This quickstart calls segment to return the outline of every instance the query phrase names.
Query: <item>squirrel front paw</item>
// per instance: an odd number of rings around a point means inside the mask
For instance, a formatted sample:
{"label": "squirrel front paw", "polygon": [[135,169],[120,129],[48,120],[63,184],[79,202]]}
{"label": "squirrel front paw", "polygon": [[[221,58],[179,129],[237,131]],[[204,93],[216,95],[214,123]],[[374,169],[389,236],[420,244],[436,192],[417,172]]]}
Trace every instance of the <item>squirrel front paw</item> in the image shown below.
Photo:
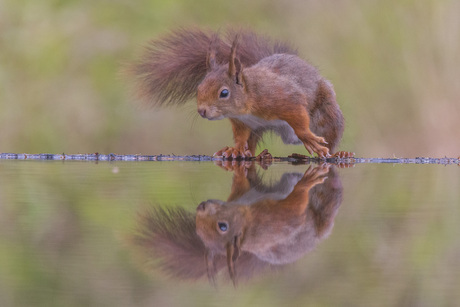
{"label": "squirrel front paw", "polygon": [[252,153],[248,149],[243,147],[244,148],[231,147],[225,146],[224,148],[216,152],[213,156],[221,156],[226,159],[230,159],[230,158],[234,159],[239,158],[248,158],[252,157]]}

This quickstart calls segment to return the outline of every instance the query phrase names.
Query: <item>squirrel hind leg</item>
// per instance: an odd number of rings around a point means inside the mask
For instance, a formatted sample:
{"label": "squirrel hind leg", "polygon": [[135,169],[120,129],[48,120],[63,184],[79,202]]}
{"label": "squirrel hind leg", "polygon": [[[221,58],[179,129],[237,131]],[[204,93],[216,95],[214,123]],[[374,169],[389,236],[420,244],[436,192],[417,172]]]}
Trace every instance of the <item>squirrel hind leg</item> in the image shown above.
{"label": "squirrel hind leg", "polygon": [[335,152],[336,148],[340,142],[344,129],[344,118],[339,106],[336,101],[336,96],[331,84],[326,79],[319,82],[314,103],[310,111],[311,120],[310,123],[310,129],[316,134],[325,138],[327,142],[326,146],[330,151],[331,153]]}

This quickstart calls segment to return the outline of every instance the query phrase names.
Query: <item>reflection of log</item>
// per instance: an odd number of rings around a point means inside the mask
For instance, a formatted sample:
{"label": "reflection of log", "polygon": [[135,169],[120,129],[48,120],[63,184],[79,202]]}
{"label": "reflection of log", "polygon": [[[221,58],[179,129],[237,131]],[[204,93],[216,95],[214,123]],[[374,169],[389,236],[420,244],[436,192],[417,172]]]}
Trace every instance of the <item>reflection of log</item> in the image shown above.
{"label": "reflection of log", "polygon": [[[167,155],[121,155],[111,154],[105,155],[97,153],[89,154],[30,154],[0,153],[0,159],[33,160],[67,160],[90,161],[221,161],[225,159],[221,157],[215,157],[203,155],[189,155],[185,156]],[[320,163],[322,162],[346,164],[365,163],[379,163],[402,164],[440,164],[444,165],[451,164],[460,164],[460,157],[456,158],[431,158],[427,157],[405,158],[333,158],[323,159],[315,157],[311,158],[301,155],[294,154],[287,157],[273,157],[272,161],[277,161],[297,163]],[[249,158],[252,160],[256,158]],[[241,158],[236,160],[242,160]]]}

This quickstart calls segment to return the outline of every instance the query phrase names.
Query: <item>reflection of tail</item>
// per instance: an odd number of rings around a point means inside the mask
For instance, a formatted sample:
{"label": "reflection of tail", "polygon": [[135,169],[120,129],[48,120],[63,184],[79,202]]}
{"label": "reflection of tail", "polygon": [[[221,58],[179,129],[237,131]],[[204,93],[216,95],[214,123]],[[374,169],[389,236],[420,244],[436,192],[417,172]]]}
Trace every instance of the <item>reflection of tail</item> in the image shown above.
{"label": "reflection of tail", "polygon": [[132,243],[141,249],[150,262],[154,262],[158,261],[159,266],[167,275],[183,279],[198,279],[202,277],[206,274],[206,268],[204,258],[205,248],[201,240],[197,235],[195,229],[195,215],[182,208],[169,208],[153,207],[140,213],[139,212],[137,229],[131,239]]}

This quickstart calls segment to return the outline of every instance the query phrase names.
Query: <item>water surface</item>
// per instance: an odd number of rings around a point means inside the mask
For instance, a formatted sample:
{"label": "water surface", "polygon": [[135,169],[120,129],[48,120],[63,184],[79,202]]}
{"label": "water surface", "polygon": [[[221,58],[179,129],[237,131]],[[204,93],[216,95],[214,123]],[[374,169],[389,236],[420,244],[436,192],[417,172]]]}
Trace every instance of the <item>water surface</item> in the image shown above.
{"label": "water surface", "polygon": [[[285,305],[318,306],[456,306],[460,298],[460,239],[460,166],[422,165],[359,164],[351,168],[275,163],[265,169],[258,165],[223,168],[211,162],[101,162],[0,160],[0,306],[133,306],[274,306]],[[218,204],[230,198],[232,203],[224,205],[232,208],[265,202],[268,210],[257,209],[260,214],[273,211],[273,219],[265,218],[264,223],[276,222],[277,227],[252,225],[253,235],[240,244],[240,253],[233,262],[234,274],[233,279],[227,261],[225,244],[197,235],[195,221],[197,207],[206,199]],[[281,216],[287,212],[302,212],[296,215]]]}

